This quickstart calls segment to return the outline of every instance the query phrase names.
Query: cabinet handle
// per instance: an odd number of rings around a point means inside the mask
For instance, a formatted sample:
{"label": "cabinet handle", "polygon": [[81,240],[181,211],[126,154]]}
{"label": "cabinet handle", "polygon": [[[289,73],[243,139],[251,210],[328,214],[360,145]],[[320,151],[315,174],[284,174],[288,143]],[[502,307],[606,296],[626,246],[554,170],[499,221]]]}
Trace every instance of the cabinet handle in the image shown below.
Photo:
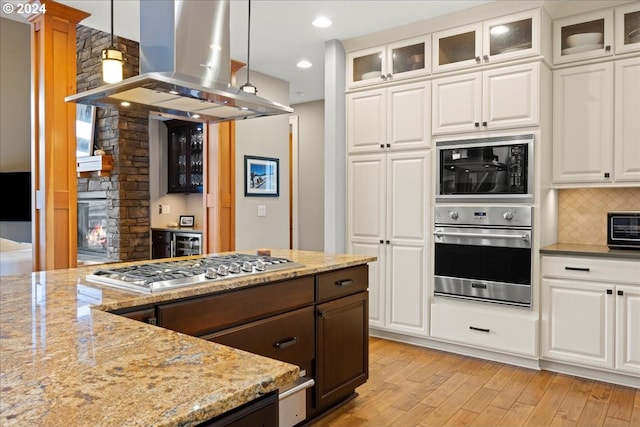
{"label": "cabinet handle", "polygon": [[473,288],[486,289],[487,289],[487,285],[485,284],[476,283],[472,283],[471,287]]}
{"label": "cabinet handle", "polygon": [[484,55],[483,57],[484,61],[489,61],[489,57],[488,55]]}
{"label": "cabinet handle", "polygon": [[485,120],[483,123],[482,121],[482,126],[485,127],[487,126],[487,122]]}
{"label": "cabinet handle", "polygon": [[149,324],[153,325],[157,325],[157,318],[155,317],[152,317],[148,318],[146,322]]}
{"label": "cabinet handle", "polygon": [[481,332],[489,333],[490,331],[490,329],[480,328],[472,326],[469,326],[469,329]]}
{"label": "cabinet handle", "polygon": [[393,77],[391,73],[388,73],[387,76],[388,79],[392,79]]}
{"label": "cabinet handle", "polygon": [[618,290],[617,293],[617,295],[621,296],[625,295],[624,294],[622,290]]}
{"label": "cabinet handle", "polygon": [[296,344],[298,342],[298,338],[296,337],[292,337],[288,338],[284,341],[276,342],[273,346],[279,349],[283,349],[291,346]]}
{"label": "cabinet handle", "polygon": [[565,266],[565,270],[572,271],[576,271],[589,272],[590,270],[589,268],[575,267],[573,267]]}
{"label": "cabinet handle", "polygon": [[345,279],[347,280],[340,280],[335,282],[335,286],[343,287],[352,285],[355,283],[354,280],[350,279]]}
{"label": "cabinet handle", "polygon": [[390,240],[386,240],[385,242],[386,244],[390,244]]}
{"label": "cabinet handle", "polygon": [[614,292],[610,289],[607,289],[606,292],[607,295],[612,295],[613,293]]}
{"label": "cabinet handle", "polygon": [[605,174],[604,172],[604,178],[608,178],[610,177],[610,173],[606,172]]}
{"label": "cabinet handle", "polygon": [[479,122],[475,122],[474,125],[475,127],[479,127],[480,125],[480,123]]}
{"label": "cabinet handle", "polygon": [[610,45],[606,45],[608,46],[605,46],[605,51],[608,52],[611,50],[611,46]]}
{"label": "cabinet handle", "polygon": [[379,242],[380,244],[384,244],[384,240],[380,239]]}
{"label": "cabinet handle", "polygon": [[382,73],[381,78],[382,80],[386,80],[388,78],[383,74]]}
{"label": "cabinet handle", "polygon": [[387,143],[386,146],[386,148],[390,148],[391,147],[390,143]]}
{"label": "cabinet handle", "polygon": [[380,148],[384,149],[384,144],[380,144]]}
{"label": "cabinet handle", "polygon": [[478,56],[476,56],[475,59],[476,62],[479,63],[481,62],[481,58]]}

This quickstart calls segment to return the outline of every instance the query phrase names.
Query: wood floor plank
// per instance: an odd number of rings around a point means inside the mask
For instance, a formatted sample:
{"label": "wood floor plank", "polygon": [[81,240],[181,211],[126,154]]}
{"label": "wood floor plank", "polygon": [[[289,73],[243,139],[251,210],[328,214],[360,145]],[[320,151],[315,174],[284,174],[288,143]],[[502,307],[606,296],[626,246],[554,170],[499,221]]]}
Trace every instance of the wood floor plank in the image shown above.
{"label": "wood floor plank", "polygon": [[608,406],[607,403],[593,399],[588,399],[577,423],[578,426],[602,426],[606,417],[606,414]]}
{"label": "wood floor plank", "polygon": [[523,391],[517,399],[518,402],[534,406],[538,403],[540,399],[544,394],[555,375],[554,373],[546,371],[540,371],[537,375],[533,376],[530,382],[525,387]]}
{"label": "wood floor plank", "polygon": [[532,370],[377,338],[370,338],[370,377],[366,384],[358,388],[358,396],[322,418],[309,424],[315,427],[440,427],[445,425],[482,427],[487,426],[517,427],[526,425],[552,427],[640,427],[640,389],[615,385],[546,371]]}
{"label": "wood floor plank", "polygon": [[507,412],[507,409],[500,408],[493,406],[489,406],[478,415],[471,424],[472,427],[494,427],[498,421],[504,417]]}
{"label": "wood floor plank", "polygon": [[554,418],[557,410],[560,406],[572,384],[573,378],[569,376],[558,374],[553,379],[550,385],[540,399],[538,403],[524,424],[527,427],[535,427],[549,425]]}
{"label": "wood floor plank", "polygon": [[535,406],[519,402],[515,402],[506,414],[496,423],[496,427],[518,427],[522,426],[533,410]]}
{"label": "wood floor plank", "polygon": [[635,399],[636,389],[633,388],[616,385],[613,390],[607,413],[607,417],[613,418],[626,421],[630,421],[633,410],[633,403]]}

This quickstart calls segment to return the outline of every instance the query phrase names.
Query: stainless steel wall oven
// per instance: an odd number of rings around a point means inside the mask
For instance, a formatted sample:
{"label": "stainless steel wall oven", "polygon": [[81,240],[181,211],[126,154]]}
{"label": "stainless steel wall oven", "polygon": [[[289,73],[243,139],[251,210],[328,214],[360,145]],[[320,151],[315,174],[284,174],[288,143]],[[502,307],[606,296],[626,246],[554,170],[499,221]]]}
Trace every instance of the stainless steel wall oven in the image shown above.
{"label": "stainless steel wall oven", "polygon": [[534,135],[518,135],[514,136],[493,137],[448,141],[436,141],[437,165],[436,202],[482,202],[533,203],[533,162],[534,156],[533,149]]}
{"label": "stainless steel wall oven", "polygon": [[527,307],[531,307],[532,299],[532,208],[527,206],[497,207],[437,205],[435,213],[434,247],[435,263],[434,295]]}

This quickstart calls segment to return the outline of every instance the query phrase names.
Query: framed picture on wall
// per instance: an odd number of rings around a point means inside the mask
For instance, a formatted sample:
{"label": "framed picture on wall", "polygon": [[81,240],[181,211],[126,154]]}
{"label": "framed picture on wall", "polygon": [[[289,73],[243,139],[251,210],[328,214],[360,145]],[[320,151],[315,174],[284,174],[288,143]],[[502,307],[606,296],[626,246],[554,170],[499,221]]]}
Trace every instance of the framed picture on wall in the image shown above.
{"label": "framed picture on wall", "polygon": [[82,157],[91,156],[93,152],[93,146],[96,110],[96,107],[82,104],[76,104],[76,140],[77,142],[76,157]]}
{"label": "framed picture on wall", "polygon": [[179,218],[179,226],[182,227],[194,227],[194,216],[190,215],[181,215]]}
{"label": "framed picture on wall", "polygon": [[244,173],[245,177],[244,182],[244,192],[246,197],[279,197],[279,159],[246,155],[244,158]]}

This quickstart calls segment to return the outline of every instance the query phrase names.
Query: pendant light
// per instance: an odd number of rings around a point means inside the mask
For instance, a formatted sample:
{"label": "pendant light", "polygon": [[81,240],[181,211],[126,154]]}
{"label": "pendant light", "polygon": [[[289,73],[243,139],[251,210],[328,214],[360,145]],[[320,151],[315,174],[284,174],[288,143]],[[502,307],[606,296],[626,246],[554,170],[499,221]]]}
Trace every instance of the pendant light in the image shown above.
{"label": "pendant light", "polygon": [[255,95],[257,94],[257,88],[249,82],[250,72],[250,35],[251,13],[251,0],[248,0],[248,25],[247,48],[247,79],[245,84],[239,88],[244,92],[249,93]]}
{"label": "pendant light", "polygon": [[123,53],[115,47],[114,42],[114,0],[111,0],[111,45],[107,48],[103,49],[101,53],[102,61],[102,77],[104,82],[109,83],[116,83],[122,81],[123,77]]}

